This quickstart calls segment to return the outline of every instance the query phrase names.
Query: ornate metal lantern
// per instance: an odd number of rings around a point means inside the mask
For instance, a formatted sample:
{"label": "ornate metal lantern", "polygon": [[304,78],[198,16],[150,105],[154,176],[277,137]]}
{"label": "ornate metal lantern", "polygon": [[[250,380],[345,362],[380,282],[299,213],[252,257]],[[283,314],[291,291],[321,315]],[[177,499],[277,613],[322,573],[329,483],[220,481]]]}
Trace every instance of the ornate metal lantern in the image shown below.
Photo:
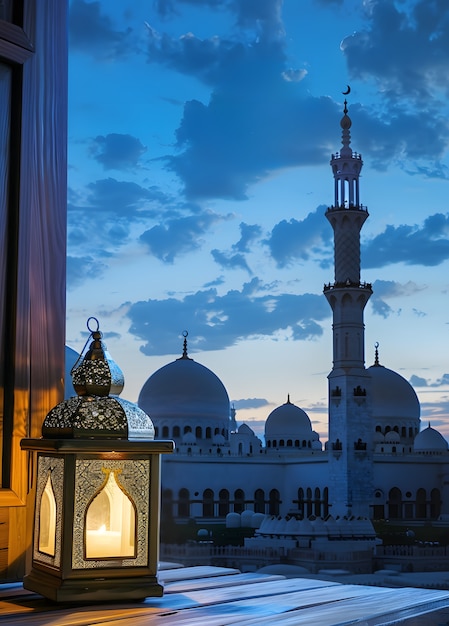
{"label": "ornate metal lantern", "polygon": [[[173,452],[173,441],[154,441],[154,428],[150,418],[136,405],[118,397],[124,386],[123,374],[105,349],[97,319],[89,318],[87,325],[93,340],[82,361],[72,369],[73,385],[78,395],[60,403],[49,412],[42,425],[42,438],[21,440],[23,450],[37,451],[37,476],[31,572],[23,578],[24,587],[56,601],[139,600],[149,596],[162,596],[163,590],[157,579],[160,513],[160,454]],[[94,319],[97,325],[93,331],[89,325]]]}

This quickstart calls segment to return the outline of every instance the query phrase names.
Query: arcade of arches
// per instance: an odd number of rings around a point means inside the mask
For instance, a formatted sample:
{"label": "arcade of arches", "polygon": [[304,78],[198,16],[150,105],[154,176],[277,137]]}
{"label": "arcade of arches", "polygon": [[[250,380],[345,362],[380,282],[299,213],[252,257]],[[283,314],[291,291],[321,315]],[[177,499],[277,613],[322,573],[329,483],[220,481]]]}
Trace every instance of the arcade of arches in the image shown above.
{"label": "arcade of arches", "polygon": [[[166,519],[195,517],[194,508],[202,518],[225,518],[230,512],[241,513],[247,509],[260,513],[271,515],[280,515],[281,496],[277,488],[267,492],[260,488],[250,495],[242,489],[237,489],[232,492],[227,489],[215,490],[208,488],[201,493],[192,493],[186,488],[181,488],[175,498],[172,490],[164,489],[162,493],[162,516]],[[439,489],[426,490],[420,487],[414,494],[408,491],[403,494],[399,488],[395,487],[388,492],[386,499],[381,490],[376,490],[375,495],[376,503],[373,507],[373,519],[409,520],[414,519],[437,519],[441,511],[441,495]],[[328,489],[313,488],[298,488],[297,499],[292,502],[291,512],[307,518],[311,516],[326,517],[331,513],[328,501]]]}

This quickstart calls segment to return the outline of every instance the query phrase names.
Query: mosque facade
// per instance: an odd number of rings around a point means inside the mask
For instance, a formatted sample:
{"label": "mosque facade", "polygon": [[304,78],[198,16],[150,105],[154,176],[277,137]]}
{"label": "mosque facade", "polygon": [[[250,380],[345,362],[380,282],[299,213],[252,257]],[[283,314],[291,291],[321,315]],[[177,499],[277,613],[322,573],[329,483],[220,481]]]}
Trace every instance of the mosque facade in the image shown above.
{"label": "mosque facade", "polygon": [[413,387],[400,375],[380,363],[377,346],[373,365],[365,367],[364,309],[372,293],[372,286],[360,279],[360,232],[368,216],[367,208],[360,201],[359,179],[363,164],[361,155],[351,149],[350,121],[346,100],[341,121],[342,147],[330,160],[334,181],[334,201],[325,214],[334,232],[334,282],[324,285],[324,293],[333,313],[333,366],[328,378],[329,439],[324,446],[305,411],[288,400],[267,415],[264,445],[247,424],[238,424],[225,387],[213,372],[188,356],[187,335],[181,357],[159,369],[145,382],[137,403],[153,420],[156,438],[175,440],[176,453],[164,457],[162,476],[162,514],[178,522],[224,520],[234,515],[268,516],[292,520],[337,520],[341,519],[425,521],[449,519],[449,455],[447,442],[440,433],[429,425],[421,430],[420,405]]}

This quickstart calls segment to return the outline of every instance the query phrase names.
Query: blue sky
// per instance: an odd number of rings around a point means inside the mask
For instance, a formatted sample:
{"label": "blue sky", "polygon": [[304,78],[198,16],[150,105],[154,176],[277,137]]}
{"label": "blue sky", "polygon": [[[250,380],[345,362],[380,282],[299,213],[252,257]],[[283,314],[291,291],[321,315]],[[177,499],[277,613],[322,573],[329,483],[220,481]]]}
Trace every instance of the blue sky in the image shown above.
{"label": "blue sky", "polygon": [[331,311],[322,293],[324,283],[333,281],[333,238],[324,211],[333,202],[333,181],[328,159],[341,145],[342,91],[351,86],[348,100],[353,149],[362,153],[361,199],[371,214],[362,231],[362,279],[372,283],[374,292],[366,310],[366,363],[373,364],[375,341],[380,343],[380,362],[413,382],[422,405],[422,418],[449,437],[449,292],[449,72],[449,13],[445,0],[99,0],[70,0],[67,344],[80,351],[86,339],[86,319],[92,315],[99,319],[109,351],[125,372],[124,397],[135,401],[145,380],[158,368],[182,354],[182,331],[188,330],[189,355],[219,375],[238,411],[238,422],[247,421],[259,432],[270,411],[289,397],[306,411],[323,439],[327,436],[327,375],[332,367]]}

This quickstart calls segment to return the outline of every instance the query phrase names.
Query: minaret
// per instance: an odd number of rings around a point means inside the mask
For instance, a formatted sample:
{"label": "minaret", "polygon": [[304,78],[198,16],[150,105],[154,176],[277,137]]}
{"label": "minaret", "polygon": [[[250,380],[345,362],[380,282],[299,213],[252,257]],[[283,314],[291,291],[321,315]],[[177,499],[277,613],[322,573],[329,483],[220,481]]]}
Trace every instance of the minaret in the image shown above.
{"label": "minaret", "polygon": [[350,133],[351,123],[345,99],[343,116],[340,123],[342,130],[342,147],[339,153],[333,154],[330,162],[334,177],[334,204],[325,212],[334,232],[334,283],[325,285],[324,293],[333,311],[333,368],[329,375],[329,494],[330,512],[334,517],[348,515],[369,517],[373,494],[372,433],[373,429],[370,416],[370,378],[365,368],[364,353],[364,308],[372,292],[371,285],[360,281],[360,231],[368,215],[367,209],[360,203],[359,178],[363,163],[361,155],[352,151]]}

